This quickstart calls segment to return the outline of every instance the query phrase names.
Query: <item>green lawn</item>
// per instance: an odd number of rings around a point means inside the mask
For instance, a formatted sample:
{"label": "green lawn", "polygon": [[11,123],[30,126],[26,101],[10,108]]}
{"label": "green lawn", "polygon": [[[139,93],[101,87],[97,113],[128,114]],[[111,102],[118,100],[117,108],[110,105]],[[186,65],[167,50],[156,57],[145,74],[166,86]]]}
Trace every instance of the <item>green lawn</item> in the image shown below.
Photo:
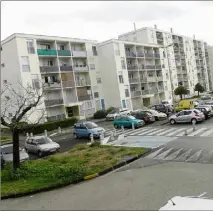
{"label": "green lawn", "polygon": [[81,180],[84,177],[88,175],[100,172],[106,168],[118,163],[123,160],[125,156],[132,156],[147,152],[147,149],[141,148],[116,147],[112,146],[89,146],[85,144],[80,144],[73,148],[67,153],[58,153],[49,157],[50,158],[45,159],[30,161],[22,164],[20,168],[15,175],[12,173],[10,165],[7,165],[4,170],[1,171],[1,195],[3,196],[16,193],[21,193],[28,192],[32,190],[40,189],[52,186],[59,184],[67,184],[72,182]]}

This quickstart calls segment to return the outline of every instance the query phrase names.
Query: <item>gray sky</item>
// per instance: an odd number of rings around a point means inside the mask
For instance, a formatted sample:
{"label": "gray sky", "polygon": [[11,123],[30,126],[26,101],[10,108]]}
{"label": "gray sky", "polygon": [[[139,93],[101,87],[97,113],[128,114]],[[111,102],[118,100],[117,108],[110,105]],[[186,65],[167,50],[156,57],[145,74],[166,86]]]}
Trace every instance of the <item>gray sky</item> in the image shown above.
{"label": "gray sky", "polygon": [[158,28],[167,31],[172,27],[174,32],[192,37],[194,33],[197,39],[205,40],[213,46],[213,2],[202,2],[195,1],[191,2],[183,1],[169,1],[162,2],[149,1],[151,2],[115,1],[69,1],[40,1],[36,2],[24,1],[20,2],[12,1],[7,2],[3,1],[1,8],[1,40],[14,33],[28,33],[50,35],[91,39],[101,41],[119,37],[117,35],[133,30],[133,22],[136,22],[136,28],[147,27],[153,27],[156,23]]}

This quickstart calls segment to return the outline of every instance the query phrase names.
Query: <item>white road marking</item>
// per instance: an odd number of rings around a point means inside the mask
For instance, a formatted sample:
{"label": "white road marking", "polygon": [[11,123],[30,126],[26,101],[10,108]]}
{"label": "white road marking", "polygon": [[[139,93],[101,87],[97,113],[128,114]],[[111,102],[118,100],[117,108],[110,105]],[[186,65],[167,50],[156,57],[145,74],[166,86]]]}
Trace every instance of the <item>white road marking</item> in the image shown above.
{"label": "white road marking", "polygon": [[199,136],[209,136],[212,132],[213,134],[213,129],[209,129],[211,130],[207,130],[206,132]]}
{"label": "white road marking", "polygon": [[153,158],[157,156],[163,149],[162,147],[161,149],[159,149],[156,151],[148,155],[146,158]]}
{"label": "white road marking", "polygon": [[189,150],[184,153],[180,155],[182,156],[178,156],[175,160],[176,161],[185,161],[187,157],[188,157],[192,150],[192,149]]}
{"label": "white road marking", "polygon": [[165,160],[173,160],[180,154],[183,149],[183,148],[180,149],[171,154],[167,157],[166,156]]}
{"label": "white road marking", "polygon": [[159,132],[161,132],[165,130],[166,129],[157,129],[159,130],[146,134],[147,135],[153,135]]}
{"label": "white road marking", "polygon": [[202,150],[201,150],[199,151],[198,151],[191,156],[185,161],[189,162],[196,162],[199,158],[202,152]]}
{"label": "white road marking", "polygon": [[201,128],[192,133],[187,136],[194,136],[207,129],[208,128]]}
{"label": "white road marking", "polygon": [[[187,129],[187,135],[194,130],[192,129],[194,128],[189,128],[191,129]],[[182,132],[176,135],[177,136],[181,136],[185,135],[185,131],[183,132]]]}
{"label": "white road marking", "polygon": [[172,148],[171,148],[167,150],[162,153],[161,153],[154,158],[156,159],[160,159],[164,160],[169,153],[174,149]]}
{"label": "white road marking", "polygon": [[146,131],[138,134],[139,135],[146,135],[148,133],[153,132],[157,130],[160,130],[158,129],[151,129],[150,131]]}
{"label": "white road marking", "polygon": [[170,133],[165,136],[172,136],[177,133],[184,130],[186,128],[179,128],[181,129],[177,129],[177,130]]}
{"label": "white road marking", "polygon": [[130,132],[129,135],[133,136],[138,134],[142,132],[144,132],[150,130],[150,128],[145,128],[141,129],[138,129]]}
{"label": "white road marking", "polygon": [[158,133],[155,135],[159,136],[163,135],[174,130],[176,130],[176,128],[172,128],[167,130],[166,128],[165,131],[158,134]]}

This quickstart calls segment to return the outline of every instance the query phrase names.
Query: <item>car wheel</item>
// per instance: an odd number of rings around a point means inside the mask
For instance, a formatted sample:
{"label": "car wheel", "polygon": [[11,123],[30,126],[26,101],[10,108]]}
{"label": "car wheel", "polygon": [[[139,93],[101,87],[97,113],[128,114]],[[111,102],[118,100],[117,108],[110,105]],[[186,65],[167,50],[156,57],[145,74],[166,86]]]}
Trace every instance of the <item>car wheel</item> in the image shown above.
{"label": "car wheel", "polygon": [[159,119],[156,115],[155,117],[155,121],[158,121]]}
{"label": "car wheel", "polygon": [[176,123],[174,119],[171,119],[170,122],[170,124],[174,125]]}
{"label": "car wheel", "polygon": [[[90,138],[91,134],[88,134],[88,140],[91,140],[91,136]],[[94,138],[94,137],[93,136],[93,138]]]}
{"label": "car wheel", "polygon": [[77,139],[78,138],[77,134],[74,134],[74,138]]}
{"label": "car wheel", "polygon": [[41,157],[43,156],[43,153],[40,151],[38,151],[38,156]]}
{"label": "car wheel", "polygon": [[196,124],[197,122],[197,120],[196,119],[192,119],[191,122],[192,124]]}
{"label": "car wheel", "polygon": [[117,129],[119,128],[118,125],[114,125],[114,128]]}
{"label": "car wheel", "polygon": [[26,153],[28,153],[28,151],[26,147],[25,148]]}

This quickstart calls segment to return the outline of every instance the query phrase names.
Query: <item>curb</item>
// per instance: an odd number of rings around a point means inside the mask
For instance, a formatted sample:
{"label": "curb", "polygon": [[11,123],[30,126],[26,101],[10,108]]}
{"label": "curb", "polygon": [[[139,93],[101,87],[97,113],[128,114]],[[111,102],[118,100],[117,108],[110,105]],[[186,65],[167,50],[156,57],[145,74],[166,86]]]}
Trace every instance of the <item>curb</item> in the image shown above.
{"label": "curb", "polygon": [[38,189],[23,193],[14,194],[3,196],[1,196],[1,200],[12,198],[17,198],[25,196],[28,196],[34,194],[40,193],[57,189],[65,187],[72,184],[77,184],[81,182],[96,178],[104,175],[115,170],[128,164],[140,158],[147,156],[152,150],[153,149],[148,149],[148,151],[144,153],[142,153],[136,156],[125,161],[123,161],[119,163],[107,168],[98,173],[93,173],[95,174],[88,175],[81,179],[77,181],[73,182],[68,182],[64,184],[53,185],[53,186],[45,188]]}

